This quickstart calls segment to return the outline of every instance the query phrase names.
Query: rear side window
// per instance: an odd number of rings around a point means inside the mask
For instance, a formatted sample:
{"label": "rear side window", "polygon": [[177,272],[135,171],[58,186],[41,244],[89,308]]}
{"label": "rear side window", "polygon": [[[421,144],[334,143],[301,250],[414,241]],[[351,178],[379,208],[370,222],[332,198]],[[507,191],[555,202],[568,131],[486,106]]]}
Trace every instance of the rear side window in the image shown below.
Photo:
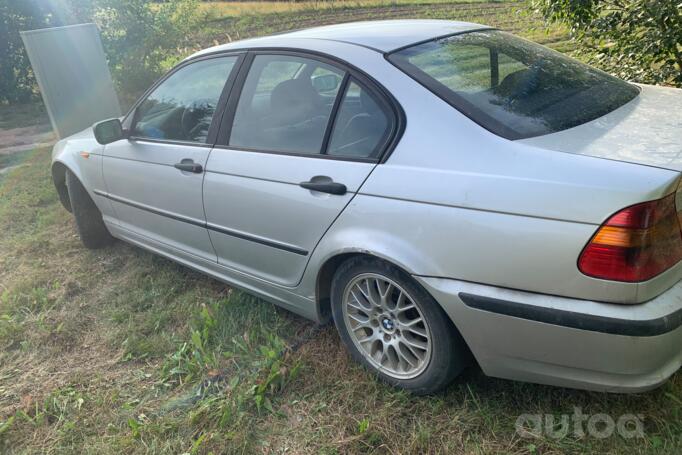
{"label": "rear side window", "polygon": [[336,117],[327,153],[330,155],[363,158],[377,158],[390,132],[390,123],[387,111],[380,102],[372,93],[358,85],[355,81],[350,81]]}
{"label": "rear side window", "polygon": [[133,135],[142,138],[205,143],[217,104],[225,84],[238,58],[231,56],[204,60],[184,66],[172,74],[155,89],[139,106],[135,114],[135,124],[133,128]]}
{"label": "rear side window", "polygon": [[465,33],[416,45],[391,54],[389,60],[412,77],[449,103],[492,132],[508,139],[520,139],[547,134],[580,125],[607,114],[632,100],[640,91],[634,86],[557,52],[501,31],[488,30]]}

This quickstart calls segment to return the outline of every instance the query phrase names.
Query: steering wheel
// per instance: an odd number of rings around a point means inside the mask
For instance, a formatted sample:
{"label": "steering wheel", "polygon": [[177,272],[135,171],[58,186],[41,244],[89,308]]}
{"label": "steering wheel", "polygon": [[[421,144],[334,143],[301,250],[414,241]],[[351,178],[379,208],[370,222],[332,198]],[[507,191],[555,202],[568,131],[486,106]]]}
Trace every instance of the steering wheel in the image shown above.
{"label": "steering wheel", "polygon": [[208,131],[215,108],[214,101],[210,99],[200,99],[194,101],[185,107],[181,117],[181,128],[184,139],[191,140],[196,140],[198,134],[204,131]]}

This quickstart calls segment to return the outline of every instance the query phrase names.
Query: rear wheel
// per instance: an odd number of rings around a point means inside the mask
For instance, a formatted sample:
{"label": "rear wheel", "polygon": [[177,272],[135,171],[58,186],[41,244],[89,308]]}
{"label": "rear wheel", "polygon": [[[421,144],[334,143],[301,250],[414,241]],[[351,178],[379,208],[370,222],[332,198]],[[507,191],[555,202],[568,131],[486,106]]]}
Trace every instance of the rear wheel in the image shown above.
{"label": "rear wheel", "polygon": [[98,249],[110,245],[114,240],[104,224],[101,213],[86,190],[78,179],[71,171],[66,170],[66,184],[72,210],[80,237],[85,247],[91,249]]}
{"label": "rear wheel", "polygon": [[358,257],[349,260],[340,266],[332,281],[332,308],[335,324],[343,341],[355,359],[377,374],[384,381],[418,394],[433,393],[447,386],[468,363],[468,349],[457,330],[437,302],[405,272],[390,264],[374,258]]}

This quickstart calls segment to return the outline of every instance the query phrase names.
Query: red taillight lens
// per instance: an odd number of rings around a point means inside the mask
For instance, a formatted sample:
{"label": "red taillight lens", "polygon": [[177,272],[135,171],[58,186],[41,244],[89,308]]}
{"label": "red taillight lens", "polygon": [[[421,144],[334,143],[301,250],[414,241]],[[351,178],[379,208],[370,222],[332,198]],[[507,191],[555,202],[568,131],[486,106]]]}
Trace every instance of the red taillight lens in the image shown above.
{"label": "red taillight lens", "polygon": [[606,221],[595,234],[581,254],[578,263],[580,271],[586,275],[602,279],[629,282],[646,281],[670,268],[682,259],[682,235],[675,205],[675,193],[659,200],[638,204],[621,210]]}

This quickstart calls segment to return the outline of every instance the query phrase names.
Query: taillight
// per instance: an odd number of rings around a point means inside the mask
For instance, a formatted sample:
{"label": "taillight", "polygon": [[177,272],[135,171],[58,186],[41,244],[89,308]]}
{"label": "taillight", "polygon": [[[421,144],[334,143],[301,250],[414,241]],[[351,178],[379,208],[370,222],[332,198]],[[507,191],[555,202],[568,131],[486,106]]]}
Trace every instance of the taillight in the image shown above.
{"label": "taillight", "polygon": [[578,263],[580,271],[586,275],[602,279],[629,282],[646,281],[675,265],[682,259],[682,236],[675,203],[675,193],[658,200],[642,203],[625,208],[612,216],[601,226],[581,253]]}

